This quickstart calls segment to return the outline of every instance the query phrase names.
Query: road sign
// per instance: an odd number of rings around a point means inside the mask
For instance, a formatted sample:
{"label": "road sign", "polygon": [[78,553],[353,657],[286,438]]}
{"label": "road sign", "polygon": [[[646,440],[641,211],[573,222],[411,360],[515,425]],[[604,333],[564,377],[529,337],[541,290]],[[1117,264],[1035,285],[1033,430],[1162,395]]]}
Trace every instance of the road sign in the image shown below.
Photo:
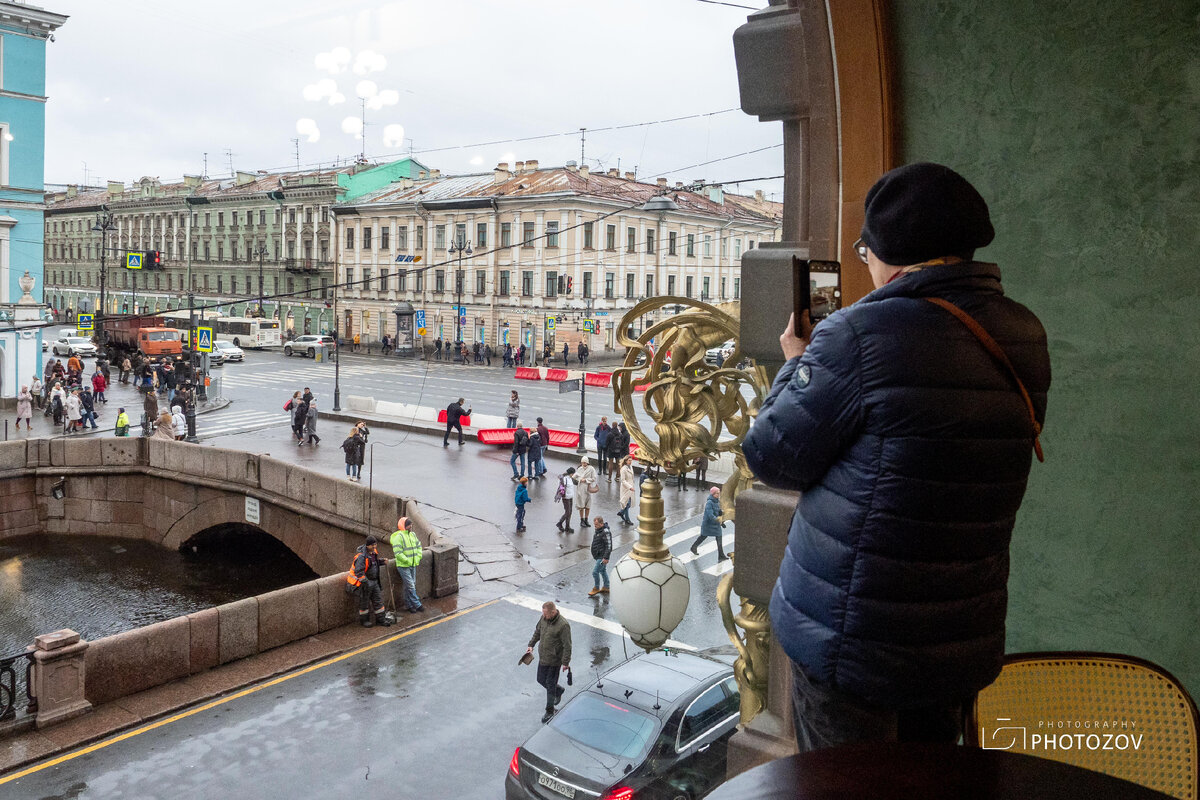
{"label": "road sign", "polygon": [[95,317],[91,314],[79,314],[77,317],[77,329],[81,331],[90,331],[94,329],[93,318]]}
{"label": "road sign", "polygon": [[568,393],[580,390],[581,379],[572,379],[560,381],[558,385],[559,389],[559,393]]}
{"label": "road sign", "polygon": [[210,353],[213,351],[212,327],[197,327],[197,349],[199,352]]}
{"label": "road sign", "polygon": [[417,329],[417,334],[424,337],[427,333],[426,322],[426,314],[425,310],[415,310],[415,322]]}
{"label": "road sign", "polygon": [[583,322],[583,330],[588,333],[593,333],[595,326],[594,321],[586,318]]}
{"label": "road sign", "polygon": [[548,317],[546,321],[546,327],[548,331],[554,331],[556,327],[556,317]]}
{"label": "road sign", "polygon": [[126,269],[142,269],[143,256],[143,252],[128,252],[126,255]]}

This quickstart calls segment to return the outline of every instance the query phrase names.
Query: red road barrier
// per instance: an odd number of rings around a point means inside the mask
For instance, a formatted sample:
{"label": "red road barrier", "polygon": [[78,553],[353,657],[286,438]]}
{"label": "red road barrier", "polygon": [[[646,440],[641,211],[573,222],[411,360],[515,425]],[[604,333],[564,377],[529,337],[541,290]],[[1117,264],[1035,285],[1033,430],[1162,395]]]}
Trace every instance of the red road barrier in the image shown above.
{"label": "red road barrier", "polygon": [[515,373],[515,378],[529,380],[541,380],[540,372],[538,368],[530,367],[517,367]]}
{"label": "red road barrier", "polygon": [[566,369],[548,368],[544,379],[548,381],[562,381],[567,379],[568,373]]}
{"label": "red road barrier", "polygon": [[[444,424],[447,422],[447,411],[444,409],[438,413],[438,422]],[[465,427],[469,427],[471,424],[471,419],[469,415],[464,415],[460,417],[461,424]]]}
{"label": "red road barrier", "polygon": [[639,384],[634,386],[634,392],[644,392],[648,389],[649,383]]}
{"label": "red road barrier", "polygon": [[[515,429],[485,429],[477,431],[476,436],[482,444],[512,446]],[[579,440],[578,432],[550,429],[549,444],[556,447],[577,447]]]}
{"label": "red road barrier", "polygon": [[587,372],[584,377],[584,383],[586,386],[603,387],[611,387],[612,373],[595,373]]}

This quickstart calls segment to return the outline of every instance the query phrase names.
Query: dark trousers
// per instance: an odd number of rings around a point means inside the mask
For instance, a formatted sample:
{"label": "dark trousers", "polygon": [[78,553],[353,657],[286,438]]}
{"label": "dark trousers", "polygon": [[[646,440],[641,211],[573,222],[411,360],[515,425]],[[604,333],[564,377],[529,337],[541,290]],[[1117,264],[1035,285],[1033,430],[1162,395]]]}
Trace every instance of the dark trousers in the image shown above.
{"label": "dark trousers", "polygon": [[604,451],[604,448],[598,445],[597,457],[598,463],[598,474],[605,475],[608,471],[607,467],[608,463],[607,455]]}
{"label": "dark trousers", "polygon": [[546,689],[546,711],[552,711],[558,697],[564,690],[558,684],[558,676],[561,670],[561,665],[554,665],[539,663],[537,669],[537,682]]}
{"label": "dark trousers", "polygon": [[557,527],[561,529],[571,530],[571,516],[573,505],[573,499],[563,498],[564,513],[557,523]]}
{"label": "dark trousers", "polygon": [[463,429],[460,421],[452,422],[447,421],[444,439],[444,444],[448,444],[450,434],[451,430],[457,429],[458,435],[458,443],[463,444]]}
{"label": "dark trousers", "polygon": [[813,681],[793,661],[793,719],[800,753],[863,741],[936,742],[955,744],[963,732],[964,713],[973,703],[973,699],[958,703],[912,709],[890,710],[866,705],[856,698]]}
{"label": "dark trousers", "polygon": [[360,619],[365,618],[374,610],[377,617],[381,617],[385,612],[380,582],[364,579],[357,592],[358,598],[358,611]]}
{"label": "dark trousers", "polygon": [[[716,540],[719,559],[724,560],[725,556],[723,550],[722,534],[719,532],[713,537]],[[703,541],[710,534],[704,534],[702,533],[694,542],[691,546],[691,550],[694,552],[701,545]]]}

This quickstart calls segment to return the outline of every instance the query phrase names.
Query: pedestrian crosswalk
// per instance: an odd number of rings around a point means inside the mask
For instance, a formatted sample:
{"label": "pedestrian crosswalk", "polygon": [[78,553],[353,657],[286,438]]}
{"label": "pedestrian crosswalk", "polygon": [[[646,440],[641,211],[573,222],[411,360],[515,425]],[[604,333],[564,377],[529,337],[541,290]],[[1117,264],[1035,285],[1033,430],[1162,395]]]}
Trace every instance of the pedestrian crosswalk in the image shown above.
{"label": "pedestrian crosswalk", "polygon": [[199,416],[197,420],[197,437],[202,439],[254,431],[281,425],[290,425],[290,417],[282,411],[244,410],[235,410],[230,408]]}
{"label": "pedestrian crosswalk", "polygon": [[[682,550],[682,554],[673,552],[680,561],[686,565],[717,552],[716,540],[709,538],[698,546],[696,555],[690,552],[690,544],[699,534],[700,526],[693,526],[664,538],[664,543],[669,549],[678,544],[687,544]],[[733,560],[723,560],[701,570],[708,575],[719,576],[733,569]],[[735,539],[735,532],[728,528],[724,532],[722,538],[722,548],[727,554],[732,552]]]}

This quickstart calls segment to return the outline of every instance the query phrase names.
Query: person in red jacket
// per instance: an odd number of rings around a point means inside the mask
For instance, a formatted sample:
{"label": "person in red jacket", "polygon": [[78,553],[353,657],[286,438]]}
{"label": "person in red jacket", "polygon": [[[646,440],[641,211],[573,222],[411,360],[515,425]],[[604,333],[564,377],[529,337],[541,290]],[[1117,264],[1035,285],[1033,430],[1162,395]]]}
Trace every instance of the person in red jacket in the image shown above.
{"label": "person in red jacket", "polygon": [[95,401],[106,403],[107,401],[104,395],[107,386],[107,382],[101,372],[98,370],[92,375],[91,382]]}

